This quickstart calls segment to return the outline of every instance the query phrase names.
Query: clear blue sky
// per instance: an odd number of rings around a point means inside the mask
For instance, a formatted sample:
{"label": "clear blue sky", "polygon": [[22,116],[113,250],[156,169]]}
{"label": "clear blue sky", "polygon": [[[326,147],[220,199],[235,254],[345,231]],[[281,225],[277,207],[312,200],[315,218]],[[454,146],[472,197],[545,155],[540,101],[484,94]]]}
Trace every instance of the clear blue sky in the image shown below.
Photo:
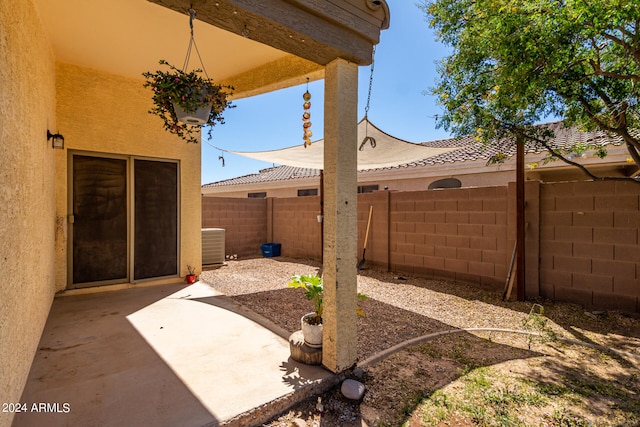
{"label": "clear blue sky", "polygon": [[[389,0],[391,15],[390,28],[381,32],[381,39],[376,49],[372,94],[368,118],[380,129],[399,138],[412,142],[419,142],[449,137],[444,130],[435,128],[434,116],[443,114],[431,95],[425,94],[434,84],[436,76],[436,62],[447,54],[447,48],[435,41],[434,35],[425,20],[423,13],[412,0]],[[303,143],[302,136],[302,96],[306,89],[306,84],[236,101],[236,107],[225,112],[225,125],[215,125],[210,144],[232,151],[262,151],[284,148]],[[207,132],[203,131],[202,147],[202,184],[255,173],[273,165],[224,152],[225,168],[218,158],[222,153],[207,143]],[[324,81],[309,82],[309,91],[312,96],[311,118],[313,135],[312,141],[323,139],[323,101]],[[358,120],[364,116],[369,83],[370,67],[359,67]]]}

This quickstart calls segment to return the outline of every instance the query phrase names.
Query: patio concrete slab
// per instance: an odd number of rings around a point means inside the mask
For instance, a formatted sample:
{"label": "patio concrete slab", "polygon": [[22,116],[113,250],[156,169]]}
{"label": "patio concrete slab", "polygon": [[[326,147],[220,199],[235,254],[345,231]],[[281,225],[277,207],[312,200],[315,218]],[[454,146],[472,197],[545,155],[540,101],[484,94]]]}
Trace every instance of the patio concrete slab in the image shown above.
{"label": "patio concrete slab", "polygon": [[173,284],[55,298],[21,401],[27,410],[15,416],[13,427],[40,425],[57,426],[156,426],[253,425],[268,417],[270,405],[276,412],[287,406],[289,400],[310,394],[334,380],[333,374],[320,367],[300,364],[290,359],[287,332],[250,312],[205,284],[199,282],[189,286]]}

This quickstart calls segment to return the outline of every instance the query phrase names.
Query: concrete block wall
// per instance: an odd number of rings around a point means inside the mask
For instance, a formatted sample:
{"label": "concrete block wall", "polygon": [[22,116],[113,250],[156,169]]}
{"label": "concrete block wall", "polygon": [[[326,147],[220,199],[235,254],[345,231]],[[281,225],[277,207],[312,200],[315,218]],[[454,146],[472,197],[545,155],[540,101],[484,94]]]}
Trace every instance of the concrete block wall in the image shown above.
{"label": "concrete block wall", "polygon": [[226,255],[250,256],[257,256],[261,254],[261,244],[267,243],[267,199],[246,199],[232,198],[202,197],[202,228],[225,228],[225,249]]}
{"label": "concrete block wall", "polygon": [[389,250],[389,264],[391,270],[412,273],[427,277],[444,278],[465,282],[470,282],[493,288],[503,288],[509,260],[507,240],[507,217],[508,211],[506,187],[487,187],[474,189],[459,189],[390,193]]}
{"label": "concrete block wall", "polygon": [[390,191],[377,191],[372,193],[358,194],[358,241],[357,245],[359,263],[362,259],[368,219],[371,211],[371,222],[365,255],[365,265],[368,267],[375,267],[387,272],[390,268],[389,242],[390,224]]}
{"label": "concrete block wall", "polygon": [[[627,311],[640,311],[640,190],[638,184],[614,182],[540,183],[527,181],[525,190],[526,210],[526,297],[544,296],[551,299],[578,303],[588,307],[619,309]],[[436,278],[444,278],[476,284],[503,291],[515,242],[515,184],[509,186],[403,192],[380,191],[358,195],[358,260],[361,260],[369,212],[373,208],[364,266]],[[262,200],[266,207],[264,226],[268,230],[254,230],[257,236],[252,242],[248,235],[244,245],[253,245],[270,241],[282,243],[282,255],[303,258],[322,259],[321,227],[316,218],[320,211],[320,197],[300,197],[296,198]],[[244,205],[256,206],[261,202],[249,199],[229,199],[214,208],[207,196],[202,204],[210,209],[203,213],[204,223],[227,228],[228,238],[233,235],[233,222],[222,219],[207,223],[211,215],[233,218],[238,216],[234,209],[248,209]],[[251,247],[237,249],[238,255],[251,251]]]}
{"label": "concrete block wall", "polygon": [[290,257],[301,258],[322,259],[322,224],[318,222],[317,217],[321,212],[320,197],[316,196],[285,198],[272,198],[272,241],[281,244],[281,255]]}
{"label": "concrete block wall", "polygon": [[628,311],[640,311],[640,243],[639,239],[640,219],[640,188],[637,184],[607,181],[546,184],[541,186],[540,262],[540,295],[553,299],[576,302],[588,307],[621,309]]}

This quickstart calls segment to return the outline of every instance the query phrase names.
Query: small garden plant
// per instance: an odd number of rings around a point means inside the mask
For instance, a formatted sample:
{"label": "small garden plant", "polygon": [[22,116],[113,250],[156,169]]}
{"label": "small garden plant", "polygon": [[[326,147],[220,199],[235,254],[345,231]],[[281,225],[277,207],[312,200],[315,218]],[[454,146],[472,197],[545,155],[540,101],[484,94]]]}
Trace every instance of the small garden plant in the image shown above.
{"label": "small garden plant", "polygon": [[[304,289],[306,297],[313,303],[316,316],[307,320],[311,324],[322,324],[323,304],[323,281],[322,277],[316,274],[312,275],[293,275],[291,279],[288,283],[288,286],[294,288],[300,288]],[[357,298],[362,301],[368,300],[368,296],[358,292]],[[357,306],[357,315],[364,317],[365,315],[361,307]]]}
{"label": "small garden plant", "polygon": [[544,314],[544,307],[539,304],[534,304],[524,322],[523,328],[527,331],[533,332],[533,334],[529,336],[529,350],[534,342],[545,343],[555,341],[558,339],[556,334],[548,325],[548,319]]}

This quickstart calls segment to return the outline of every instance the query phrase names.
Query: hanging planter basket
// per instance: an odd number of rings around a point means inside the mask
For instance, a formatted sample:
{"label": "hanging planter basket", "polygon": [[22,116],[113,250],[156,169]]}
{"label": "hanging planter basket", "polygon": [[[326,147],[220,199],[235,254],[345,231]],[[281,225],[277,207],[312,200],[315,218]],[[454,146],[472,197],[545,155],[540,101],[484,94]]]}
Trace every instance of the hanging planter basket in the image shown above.
{"label": "hanging planter basket", "polygon": [[152,88],[154,107],[148,112],[160,117],[164,122],[164,129],[178,136],[188,142],[199,142],[202,125],[209,125],[209,137],[213,126],[217,123],[224,123],[222,112],[227,108],[233,107],[227,98],[233,92],[233,87],[215,84],[208,76],[200,59],[202,69],[187,70],[192,47],[197,50],[193,33],[193,21],[195,17],[195,10],[189,9],[190,19],[191,37],[183,69],[179,69],[164,60],[159,60],[160,64],[169,67],[169,71],[143,72],[146,81],[143,86]]}
{"label": "hanging planter basket", "polygon": [[142,74],[146,79],[144,86],[153,89],[153,107],[148,113],[159,116],[164,122],[164,129],[178,136],[188,142],[199,143],[201,126],[206,125],[213,127],[216,123],[225,123],[222,114],[225,109],[232,107],[228,97],[233,89],[229,86],[217,85],[211,80],[201,75],[198,69],[187,72],[181,70],[161,59],[159,64],[169,66],[169,71],[146,72]]}
{"label": "hanging planter basket", "polygon": [[[192,102],[185,102],[185,96],[183,95],[180,99],[183,104],[188,105],[183,108],[178,101],[172,103],[175,115],[179,121],[185,124],[198,126],[205,125],[208,121],[213,108],[213,106],[207,102],[209,90],[215,93],[215,88],[205,82],[206,83],[201,83],[207,87],[199,91],[188,88],[187,93],[191,99],[191,93],[199,94],[196,96],[197,101],[195,104]],[[194,82],[194,86],[201,86],[198,82]]]}
{"label": "hanging planter basket", "polygon": [[188,112],[183,109],[179,104],[173,102],[173,108],[175,113],[178,120],[183,123],[189,125],[198,125],[198,126],[206,124],[209,118],[211,112],[211,108],[210,106],[198,108],[195,112]]}

